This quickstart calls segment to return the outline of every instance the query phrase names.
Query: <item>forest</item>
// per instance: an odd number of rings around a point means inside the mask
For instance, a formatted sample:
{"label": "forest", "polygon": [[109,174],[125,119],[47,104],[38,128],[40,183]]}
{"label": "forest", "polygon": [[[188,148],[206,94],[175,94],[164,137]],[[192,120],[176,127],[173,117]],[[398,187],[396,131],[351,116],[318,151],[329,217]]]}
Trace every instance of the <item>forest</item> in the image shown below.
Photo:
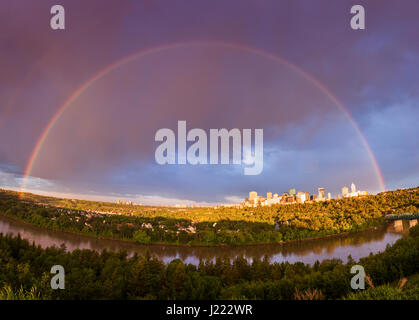
{"label": "forest", "polygon": [[389,191],[360,198],[349,198],[304,204],[276,205],[269,207],[224,207],[188,208],[154,207],[79,200],[47,197],[26,193],[22,194],[12,191],[0,190],[0,213],[25,222],[50,229],[70,232],[104,238],[132,241],[143,244],[155,243],[191,245],[233,245],[273,243],[332,235],[347,232],[359,231],[385,224],[384,216],[392,214],[416,214],[419,210],[419,187],[415,188]]}
{"label": "forest", "polygon": [[[261,260],[255,259],[250,263],[241,256],[233,261],[220,259],[214,261],[201,261],[198,266],[184,263],[178,259],[166,264],[149,255],[128,257],[125,251],[116,252],[84,250],[66,252],[64,247],[52,247],[44,249],[18,237],[7,235],[0,235],[0,299],[202,299],[268,299],[307,300],[336,299],[419,299],[419,225],[410,229],[409,235],[400,239],[393,246],[388,246],[384,252],[368,256],[356,262],[350,257],[347,263],[343,264],[341,260],[330,260],[318,262],[311,266],[301,263],[270,263],[267,258]],[[367,283],[365,290],[354,291],[350,285],[351,274],[350,269],[355,264],[360,264],[365,268]],[[52,290],[50,286],[50,267],[58,264],[65,268],[65,290]]]}

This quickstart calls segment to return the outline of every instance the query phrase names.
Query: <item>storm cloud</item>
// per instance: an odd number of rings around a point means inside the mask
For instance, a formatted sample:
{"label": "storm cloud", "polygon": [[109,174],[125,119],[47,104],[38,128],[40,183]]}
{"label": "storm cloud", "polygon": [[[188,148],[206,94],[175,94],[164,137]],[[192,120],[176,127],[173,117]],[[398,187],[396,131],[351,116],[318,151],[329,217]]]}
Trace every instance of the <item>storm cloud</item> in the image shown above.
{"label": "storm cloud", "polygon": [[[90,85],[70,103],[51,129],[38,153],[31,172],[32,189],[82,194],[128,194],[163,202],[162,198],[206,202],[221,202],[246,195],[249,190],[282,192],[292,187],[312,192],[321,186],[336,195],[342,186],[354,182],[361,188],[376,192],[381,189],[371,158],[355,127],[329,94],[337,97],[360,128],[376,158],[388,187],[394,188],[418,185],[418,157],[419,41],[419,4],[415,1],[355,2],[366,7],[366,30],[353,31],[349,26],[351,1],[216,1],[88,1],[62,1],[66,11],[66,30],[52,31],[49,26],[51,0],[40,4],[29,1],[3,1],[0,5],[1,34],[0,39],[0,157],[3,187],[17,187],[36,143],[53,116],[75,91],[105,68],[135,53],[148,52],[112,69]],[[187,120],[188,129],[197,128],[264,128],[264,170],[260,176],[243,176],[241,166],[160,166],[154,162],[154,133],[161,128],[176,128],[177,120]]]}

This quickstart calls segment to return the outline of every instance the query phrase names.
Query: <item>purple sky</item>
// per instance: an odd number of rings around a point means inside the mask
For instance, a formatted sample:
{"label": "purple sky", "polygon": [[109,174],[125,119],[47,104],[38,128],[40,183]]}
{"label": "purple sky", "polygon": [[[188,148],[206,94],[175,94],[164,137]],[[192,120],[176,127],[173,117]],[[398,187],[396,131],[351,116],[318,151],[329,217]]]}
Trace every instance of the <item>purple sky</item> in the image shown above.
{"label": "purple sky", "polygon": [[[313,83],[287,65],[268,57],[273,55],[290,62],[315,78],[339,99],[357,123],[375,155],[388,189],[417,186],[419,179],[419,105],[419,2],[414,0],[352,1],[269,1],[265,0],[197,1],[60,1],[66,10],[66,30],[52,31],[49,24],[51,7],[57,1],[19,1],[3,0],[0,7],[0,188],[18,188],[33,149],[43,130],[60,107],[80,86],[106,67],[134,53],[178,43],[192,44],[163,49],[131,61],[109,72],[94,83],[72,102],[47,136],[27,181],[27,189],[37,192],[50,192],[95,199],[129,198],[142,203],[171,203],[185,201],[203,203],[236,202],[252,189],[264,194],[268,191],[281,193],[291,188],[315,193],[319,186],[336,196],[343,185],[356,184],[360,189],[379,192],[380,186],[366,149],[350,121],[329,97]],[[230,165],[201,166],[159,166],[154,161],[154,133],[161,128],[176,128],[177,120],[186,120],[189,128],[240,128],[264,128],[264,171],[258,176],[244,176],[242,167]],[[350,27],[350,9],[353,4],[363,4],[366,11],[366,30],[353,31]]]}

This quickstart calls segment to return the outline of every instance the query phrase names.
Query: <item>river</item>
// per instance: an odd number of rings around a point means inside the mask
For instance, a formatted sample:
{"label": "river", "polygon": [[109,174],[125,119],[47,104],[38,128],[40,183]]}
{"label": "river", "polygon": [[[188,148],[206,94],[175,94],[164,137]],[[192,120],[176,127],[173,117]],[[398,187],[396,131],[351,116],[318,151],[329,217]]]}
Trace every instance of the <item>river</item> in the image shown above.
{"label": "river", "polygon": [[251,245],[224,247],[204,247],[161,245],[141,245],[124,241],[100,239],[91,237],[49,230],[17,221],[0,214],[0,233],[6,234],[10,233],[14,235],[20,234],[21,237],[44,247],[65,245],[67,250],[82,249],[89,249],[99,251],[106,249],[114,251],[122,249],[127,251],[130,256],[135,253],[143,254],[148,250],[150,254],[155,256],[167,263],[175,259],[180,258],[186,263],[198,264],[200,259],[213,261],[218,257],[223,258],[227,257],[231,259],[242,255],[251,262],[253,258],[268,257],[270,262],[288,262],[293,263],[298,261],[312,265],[317,260],[321,261],[326,259],[339,258],[346,262],[349,254],[356,260],[362,257],[385,250],[387,245],[391,245],[397,240],[406,234],[408,227],[404,222],[402,227],[395,227],[391,225],[373,230],[319,239],[293,242],[283,244]]}

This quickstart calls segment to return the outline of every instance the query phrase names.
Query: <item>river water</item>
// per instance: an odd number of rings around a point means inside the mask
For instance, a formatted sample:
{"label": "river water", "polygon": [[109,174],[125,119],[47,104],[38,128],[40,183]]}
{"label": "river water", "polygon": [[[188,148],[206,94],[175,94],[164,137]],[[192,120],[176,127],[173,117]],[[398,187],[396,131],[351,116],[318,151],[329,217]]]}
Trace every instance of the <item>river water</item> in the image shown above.
{"label": "river water", "polygon": [[0,214],[0,233],[6,234],[10,233],[16,235],[20,233],[21,237],[44,247],[65,245],[67,250],[82,249],[89,249],[99,251],[106,249],[114,251],[122,249],[127,251],[130,256],[136,252],[141,255],[147,251],[167,263],[175,259],[180,258],[186,263],[198,264],[200,259],[215,261],[216,257],[233,259],[241,255],[250,261],[254,258],[268,257],[270,262],[288,262],[292,263],[300,261],[311,265],[317,260],[321,261],[326,259],[339,258],[346,262],[349,254],[356,260],[372,253],[384,251],[387,245],[391,245],[407,233],[408,226],[404,223],[402,227],[395,227],[391,225],[373,230],[320,239],[295,242],[283,244],[257,245],[251,245],[227,247],[203,247],[160,245],[141,245],[123,241],[99,239],[85,236],[48,230],[13,220]]}

